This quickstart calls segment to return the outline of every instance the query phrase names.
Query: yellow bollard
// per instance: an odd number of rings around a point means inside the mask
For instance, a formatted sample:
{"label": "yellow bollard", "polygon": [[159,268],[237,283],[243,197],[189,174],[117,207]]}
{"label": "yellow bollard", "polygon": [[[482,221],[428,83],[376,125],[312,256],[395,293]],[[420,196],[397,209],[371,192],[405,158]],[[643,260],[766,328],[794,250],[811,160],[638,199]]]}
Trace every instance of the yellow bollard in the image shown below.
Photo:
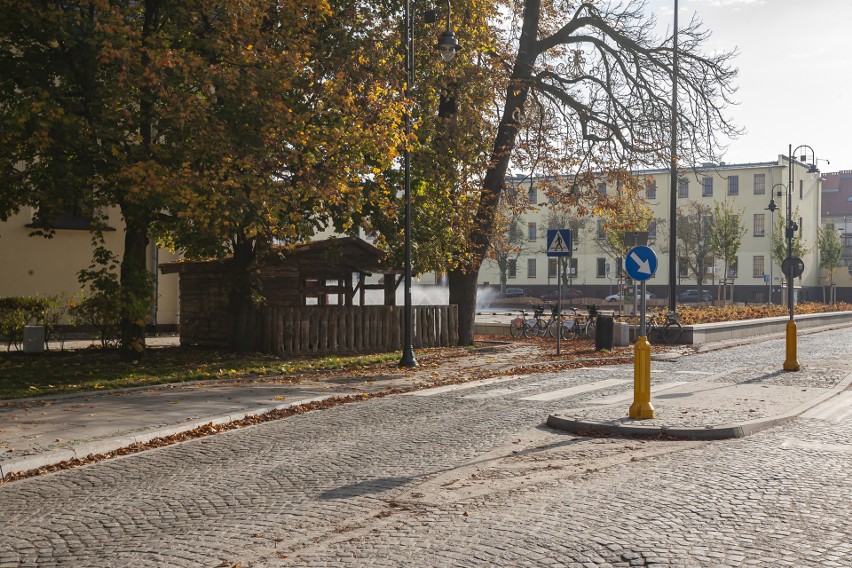
{"label": "yellow bollard", "polygon": [[783,367],[784,370],[789,371],[800,371],[800,365],[797,359],[797,326],[794,320],[792,319],[788,321],[786,328],[786,358]]}
{"label": "yellow bollard", "polygon": [[654,408],[650,401],[651,379],[650,372],[651,350],[650,345],[645,336],[640,336],[637,340],[634,347],[634,401],[629,410],[629,418],[648,419],[654,418]]}

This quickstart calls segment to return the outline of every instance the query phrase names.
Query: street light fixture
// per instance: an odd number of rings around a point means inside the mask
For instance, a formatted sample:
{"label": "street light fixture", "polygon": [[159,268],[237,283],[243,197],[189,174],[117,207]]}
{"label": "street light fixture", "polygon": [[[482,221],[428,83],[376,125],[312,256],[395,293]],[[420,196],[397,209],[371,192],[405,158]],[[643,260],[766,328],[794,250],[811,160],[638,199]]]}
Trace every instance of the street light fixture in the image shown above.
{"label": "street light fixture", "polygon": [[[411,296],[412,272],[411,245],[411,186],[409,141],[412,131],[411,111],[407,108],[404,114],[404,132],[405,136],[403,153],[404,173],[404,200],[405,204],[404,221],[404,246],[405,250],[404,271],[404,335],[402,356],[398,366],[405,367],[414,367],[418,366],[413,347],[413,325]],[[412,0],[404,0],[404,41],[406,78],[405,93],[407,99],[411,93],[414,79],[414,56]],[[436,48],[444,60],[449,62],[461,48],[451,29],[451,1],[447,0],[447,12],[446,29],[441,35]]]}
{"label": "street light fixture", "polygon": [[775,193],[775,189],[779,187],[777,195],[779,198],[779,202],[783,194],[782,189],[786,190],[786,185],[779,183],[773,186],[770,191],[770,202],[767,208],[770,212],[770,251],[769,262],[770,274],[768,302],[771,306],[773,303],[772,298],[772,294],[774,279],[773,273],[774,257],[774,212],[779,208],[774,199]]}
{"label": "street light fixture", "polygon": [[[793,280],[796,274],[795,265],[800,263],[801,259],[793,259],[793,239],[800,226],[792,220],[792,190],[794,178],[793,169],[795,160],[793,156],[800,151],[809,150],[813,159],[813,163],[808,164],[807,174],[818,175],[819,171],[815,165],[817,161],[813,148],[807,145],[800,145],[794,150],[789,144],[788,163],[787,209],[787,219],[785,233],[787,241],[787,257],[785,261],[785,267],[788,292],[789,319],[786,330],[786,356],[783,368],[787,371],[800,371],[800,365],[797,358],[797,328],[794,316],[794,291]],[[803,153],[799,161],[805,163],[807,156]]]}

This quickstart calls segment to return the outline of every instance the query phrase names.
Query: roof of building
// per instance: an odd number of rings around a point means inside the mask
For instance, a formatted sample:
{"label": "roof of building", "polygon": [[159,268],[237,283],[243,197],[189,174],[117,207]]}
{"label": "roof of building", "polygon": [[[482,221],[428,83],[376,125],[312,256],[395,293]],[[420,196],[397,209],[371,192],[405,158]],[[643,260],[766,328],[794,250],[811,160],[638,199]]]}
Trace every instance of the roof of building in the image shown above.
{"label": "roof of building", "polygon": [[[400,269],[387,266],[384,261],[385,253],[373,245],[357,237],[350,236],[308,242],[290,246],[279,245],[259,263],[262,270],[268,273],[295,274],[310,278],[327,279],[336,279],[357,272],[368,274],[378,273],[382,274],[401,273]],[[232,259],[213,259],[211,260],[184,260],[162,264],[158,266],[163,274],[176,273],[208,272],[226,269]]]}

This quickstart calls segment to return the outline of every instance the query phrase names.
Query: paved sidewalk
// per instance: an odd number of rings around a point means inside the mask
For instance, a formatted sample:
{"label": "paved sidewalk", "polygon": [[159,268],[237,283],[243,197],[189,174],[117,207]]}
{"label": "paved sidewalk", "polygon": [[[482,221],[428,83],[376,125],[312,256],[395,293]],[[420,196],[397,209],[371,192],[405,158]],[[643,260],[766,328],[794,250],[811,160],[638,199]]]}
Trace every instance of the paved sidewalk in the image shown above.
{"label": "paved sidewalk", "polygon": [[[0,403],[0,477],[95,454],[104,454],[135,444],[192,430],[209,423],[220,424],[329,397],[379,393],[394,389],[406,390],[522,371],[524,364],[547,364],[539,349],[523,343],[514,343],[481,350],[467,356],[427,361],[417,369],[382,368],[369,375],[314,375],[297,384],[270,379],[189,383]],[[852,375],[849,361],[828,372],[823,368],[804,368],[796,374],[732,364],[711,371],[673,370],[674,365],[665,361],[678,360],[678,353],[662,353],[652,358],[652,401],[657,415],[652,420],[630,420],[626,416],[634,390],[595,400],[593,405],[541,417],[550,427],[581,433],[667,435],[680,438],[713,439],[740,437],[788,421],[830,398],[837,413],[852,413]],[[632,366],[622,365],[613,369],[614,382],[625,383],[632,379]],[[590,378],[586,386],[572,387],[581,391],[595,389],[595,380]],[[684,348],[681,359],[688,362],[690,349]]]}

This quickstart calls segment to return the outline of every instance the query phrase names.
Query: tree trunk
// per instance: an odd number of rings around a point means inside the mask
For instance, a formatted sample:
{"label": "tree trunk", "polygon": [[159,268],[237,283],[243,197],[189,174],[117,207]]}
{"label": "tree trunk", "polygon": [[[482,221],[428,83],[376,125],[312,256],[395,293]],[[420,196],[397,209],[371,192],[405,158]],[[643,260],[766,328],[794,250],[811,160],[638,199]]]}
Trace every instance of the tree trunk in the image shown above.
{"label": "tree trunk", "polygon": [[517,56],[507,91],[503,113],[497,131],[488,168],[483,181],[483,186],[470,237],[471,243],[471,254],[464,265],[449,273],[450,303],[459,305],[459,345],[469,345],[473,343],[473,329],[475,313],[476,286],[479,272],[489,246],[495,225],[497,208],[505,185],[505,178],[515,145],[521,118],[529,93],[529,83],[532,77],[533,66],[538,54],[537,41],[540,13],[540,0],[528,0],[525,4],[522,29]]}
{"label": "tree trunk", "polygon": [[478,271],[465,273],[458,270],[448,272],[449,303],[458,305],[458,328],[459,345],[473,345]]}
{"label": "tree trunk", "polygon": [[121,335],[121,358],[125,360],[140,360],[144,357],[145,347],[145,324],[144,319],[150,307],[151,297],[150,279],[146,264],[148,239],[147,235],[149,222],[124,213],[126,225],[125,229],[124,250],[120,269],[121,301],[121,319],[120,323]]}
{"label": "tree trunk", "polygon": [[234,247],[231,269],[231,279],[228,300],[227,326],[228,334],[228,349],[238,353],[243,353],[255,350],[255,325],[256,311],[252,300],[253,276],[251,269],[256,259],[256,251],[253,240],[240,238]]}

